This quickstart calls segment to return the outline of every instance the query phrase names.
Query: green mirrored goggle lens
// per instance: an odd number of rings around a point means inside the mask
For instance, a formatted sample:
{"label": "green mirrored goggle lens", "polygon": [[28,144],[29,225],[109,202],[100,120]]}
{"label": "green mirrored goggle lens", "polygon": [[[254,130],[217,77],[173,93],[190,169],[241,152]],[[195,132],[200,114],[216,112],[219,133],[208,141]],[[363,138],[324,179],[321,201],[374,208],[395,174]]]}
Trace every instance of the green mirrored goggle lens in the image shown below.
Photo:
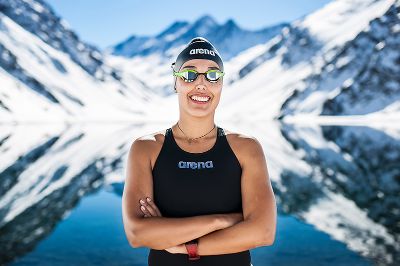
{"label": "green mirrored goggle lens", "polygon": [[210,82],[212,82],[214,83],[218,81],[220,77],[222,77],[224,74],[225,73],[219,70],[208,70],[208,71],[204,73],[200,73],[194,70],[187,69],[189,70],[185,70],[178,72],[174,72],[174,76],[176,76],[180,77],[186,82],[191,82],[195,81],[197,77],[201,74],[205,75],[206,79]]}

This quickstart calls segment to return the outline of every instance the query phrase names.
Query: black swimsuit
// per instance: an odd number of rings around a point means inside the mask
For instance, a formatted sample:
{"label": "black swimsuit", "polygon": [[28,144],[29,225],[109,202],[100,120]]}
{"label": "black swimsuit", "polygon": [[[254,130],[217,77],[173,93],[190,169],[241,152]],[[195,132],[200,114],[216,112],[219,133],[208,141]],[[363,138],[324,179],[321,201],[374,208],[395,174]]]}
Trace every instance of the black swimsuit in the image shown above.
{"label": "black swimsuit", "polygon": [[[154,198],[155,203],[164,217],[185,217],[210,214],[242,212],[241,181],[242,169],[238,160],[227,140],[223,128],[217,127],[218,132],[216,142],[212,148],[202,153],[190,153],[180,148],[174,139],[171,128],[166,129],[165,139],[152,171]],[[189,261],[187,254],[174,254],[164,250],[150,249],[148,260],[149,266],[180,266],[189,265],[218,266],[249,266],[251,258],[249,250],[236,253],[202,256],[199,260]]]}

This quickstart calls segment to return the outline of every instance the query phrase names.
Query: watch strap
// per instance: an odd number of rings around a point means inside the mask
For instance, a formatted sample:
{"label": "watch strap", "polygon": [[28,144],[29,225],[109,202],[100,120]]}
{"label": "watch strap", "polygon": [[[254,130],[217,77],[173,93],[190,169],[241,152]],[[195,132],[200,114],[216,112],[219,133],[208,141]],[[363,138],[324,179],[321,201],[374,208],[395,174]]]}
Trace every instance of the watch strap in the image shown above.
{"label": "watch strap", "polygon": [[186,248],[188,253],[189,260],[196,260],[200,259],[200,257],[198,253],[198,239],[195,239],[185,243]]}

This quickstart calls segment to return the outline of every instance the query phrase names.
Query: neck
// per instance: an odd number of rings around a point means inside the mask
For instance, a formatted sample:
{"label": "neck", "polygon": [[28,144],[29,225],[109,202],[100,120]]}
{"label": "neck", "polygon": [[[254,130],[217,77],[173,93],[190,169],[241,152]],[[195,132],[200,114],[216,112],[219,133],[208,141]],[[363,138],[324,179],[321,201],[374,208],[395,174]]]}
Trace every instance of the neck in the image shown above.
{"label": "neck", "polygon": [[[207,134],[207,135],[201,138],[196,140],[197,141],[206,138],[215,137],[217,125],[216,126],[213,117],[191,117],[189,118],[181,116],[177,122],[179,124],[180,130],[176,124],[173,126],[175,132],[178,132],[178,135],[184,138],[197,138]],[[215,124],[215,128],[213,128]],[[182,130],[184,133],[183,135]]]}

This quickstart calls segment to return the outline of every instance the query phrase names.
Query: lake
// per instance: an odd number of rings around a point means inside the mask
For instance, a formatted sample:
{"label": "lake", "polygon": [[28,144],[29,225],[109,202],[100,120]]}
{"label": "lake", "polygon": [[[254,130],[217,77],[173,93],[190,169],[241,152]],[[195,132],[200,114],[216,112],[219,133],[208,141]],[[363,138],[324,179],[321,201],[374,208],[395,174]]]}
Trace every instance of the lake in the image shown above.
{"label": "lake", "polygon": [[[279,211],[275,244],[251,250],[253,266],[272,265],[395,265],[400,263],[399,237],[400,233],[400,158],[400,129],[379,129],[363,126],[333,126],[284,124],[279,122],[251,123],[244,122],[219,124],[229,129],[256,137],[263,146]],[[0,126],[0,239],[1,247],[0,264],[21,265],[147,265],[148,248],[132,248],[127,241],[123,228],[121,213],[121,196],[123,189],[127,151],[134,138],[172,126],[173,122],[169,124],[136,124],[4,125]]]}

